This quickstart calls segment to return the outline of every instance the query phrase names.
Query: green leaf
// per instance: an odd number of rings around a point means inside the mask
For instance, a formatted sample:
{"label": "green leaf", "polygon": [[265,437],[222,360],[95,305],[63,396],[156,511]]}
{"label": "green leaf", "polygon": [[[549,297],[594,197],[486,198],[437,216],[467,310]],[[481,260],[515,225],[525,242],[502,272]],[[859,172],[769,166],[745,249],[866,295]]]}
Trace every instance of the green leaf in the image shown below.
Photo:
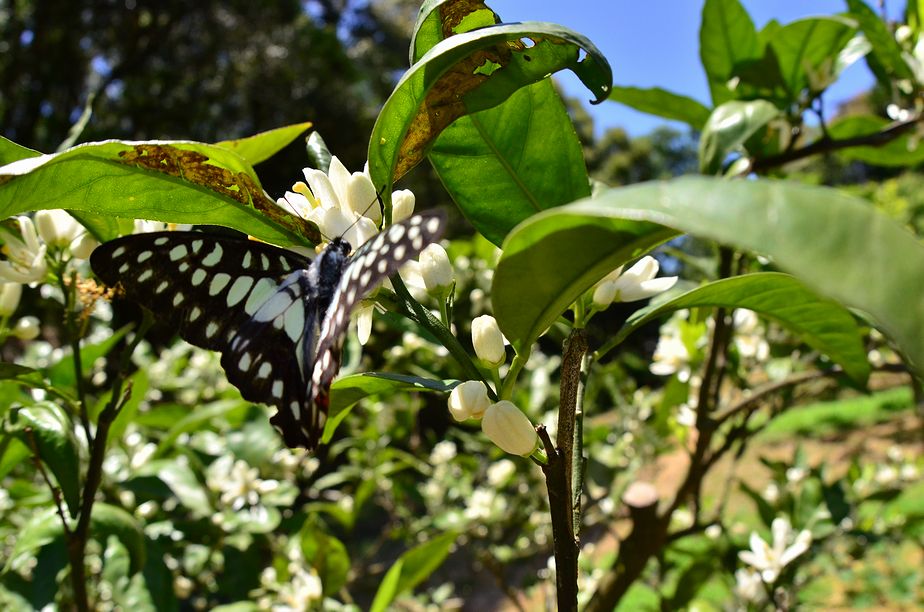
{"label": "green leaf", "polygon": [[404,553],[385,575],[379,587],[370,610],[374,612],[381,612],[387,609],[394,599],[406,591],[413,589],[419,583],[428,577],[443,563],[458,535],[454,532],[447,532]]}
{"label": "green leaf", "polygon": [[32,368],[11,363],[0,363],[0,379],[11,379],[38,373],[38,371]]}
{"label": "green leaf", "polygon": [[328,174],[332,158],[332,155],[325,141],[318,131],[313,131],[309,136],[306,143],[306,148],[309,159],[313,167]]}
{"label": "green leaf", "polygon": [[309,521],[301,531],[301,549],[307,563],[314,567],[317,572],[323,586],[323,594],[330,595],[337,593],[346,583],[351,563],[347,549],[340,540],[324,532],[318,524]]}
{"label": "green leaf", "polygon": [[700,171],[705,174],[714,174],[720,171],[727,156],[743,144],[755,133],[780,114],[776,106],[765,100],[754,100],[745,102],[737,101],[727,102],[717,107],[712,113],[704,126],[699,145]]}
{"label": "green leaf", "polygon": [[[616,220],[649,221],[738,248],[768,254],[779,268],[799,277],[812,290],[865,314],[895,340],[913,366],[921,372],[924,367],[924,290],[924,246],[905,229],[861,200],[832,189],[772,180],[745,180],[729,181],[699,177],[691,177],[608,190],[593,198],[542,214],[544,227],[567,223],[582,215],[591,219],[609,216]],[[542,298],[528,292],[520,298],[523,305]],[[602,276],[587,275],[585,290]],[[557,257],[572,260],[574,253],[563,250]],[[548,253],[533,249],[535,255],[547,258]],[[621,248],[613,245],[611,253]],[[537,270],[545,263],[539,260]]]}
{"label": "green leaf", "polygon": [[587,205],[578,212],[571,213],[573,204],[538,214],[523,222],[508,235],[493,279],[492,298],[495,316],[502,331],[518,352],[527,351],[532,344],[555,320],[591,286],[606,274],[675,236],[676,232],[656,224],[614,218],[603,205],[594,213],[592,200],[581,200]]}
{"label": "green leaf", "polygon": [[914,75],[904,59],[901,47],[895,39],[888,26],[864,0],[847,0],[851,18],[855,18],[872,47],[872,55],[883,70],[873,70],[879,81],[888,91],[893,85],[893,81],[897,79],[909,79],[914,81]]}
{"label": "green leaf", "polygon": [[202,483],[200,483],[192,469],[187,465],[174,460],[168,460],[149,461],[136,475],[141,476],[149,474],[154,475],[167,485],[182,505],[191,511],[193,515],[199,518],[210,517],[215,512],[210,502],[208,494]]}
{"label": "green leaf", "polygon": [[455,385],[438,380],[388,373],[365,372],[344,377],[335,381],[331,386],[329,413],[322,437],[322,443],[326,444],[330,441],[337,427],[359,401],[368,397],[385,394],[389,395],[400,392],[415,392],[426,391],[444,393],[450,392]]}
{"label": "green leaf", "polygon": [[6,217],[20,212],[50,208],[61,208],[126,219],[147,219],[167,222],[222,225],[234,228],[271,243],[287,246],[306,243],[302,235],[318,243],[320,237],[314,226],[287,213],[267,196],[251,166],[233,152],[219,146],[188,142],[138,142],[107,141],[79,145],[57,154],[25,159],[0,167],[0,215]]}
{"label": "green leaf", "polygon": [[153,456],[159,457],[172,448],[179,436],[185,433],[199,429],[206,423],[216,417],[224,416],[233,411],[245,409],[251,404],[242,399],[230,399],[213,402],[204,406],[199,406],[174,424],[160,442],[156,451]]}
{"label": "green leaf", "polygon": [[311,127],[311,121],[277,128],[244,138],[219,142],[214,145],[233,151],[252,166],[271,157],[282,149]]}
{"label": "green leaf", "polygon": [[0,135],[0,165],[4,165],[22,159],[40,156],[40,152],[28,148],[20,145]]}
{"label": "green leaf", "polygon": [[77,516],[80,506],[80,490],[81,486],[79,453],[70,418],[64,410],[52,402],[41,402],[28,407],[14,409],[10,416],[10,428],[14,436],[29,448],[33,450],[54,476],[63,498],[72,516]]}
{"label": "green leaf", "polygon": [[[858,146],[841,149],[837,153],[845,159],[859,161],[877,166],[894,167],[912,166],[924,161],[924,147],[920,146],[916,132],[908,131],[903,135],[880,146]],[[885,118],[869,115],[855,115],[841,118],[830,125],[828,129],[829,136],[836,140],[873,136],[889,127],[892,123]]]}
{"label": "green leaf", "polygon": [[839,54],[853,37],[856,31],[855,23],[847,19],[836,17],[818,17],[798,20],[782,26],[773,35],[769,42],[775,52],[791,101],[798,101],[803,89],[809,89],[813,92],[820,92],[836,79],[835,71]]}
{"label": "green leaf", "polygon": [[637,311],[632,315],[610,344],[617,344],[644,324],[678,310],[705,307],[748,308],[775,321],[799,336],[806,343],[824,353],[843,368],[845,372],[860,384],[864,384],[869,374],[869,368],[859,329],[850,313],[836,302],[821,298],[796,278],[783,273],[757,273],[721,280],[701,286],[665,302],[652,305]]}
{"label": "green leaf", "polygon": [[692,98],[674,93],[657,87],[651,88],[625,87],[614,86],[608,99],[624,104],[642,112],[686,123],[696,130],[702,130],[710,114],[710,110],[705,106]]}
{"label": "green leaf", "polygon": [[[143,533],[140,526],[132,516],[122,509],[97,501],[93,506],[90,528],[90,536],[95,540],[104,544],[111,535],[122,543],[128,551],[130,558],[129,571],[133,574],[141,570],[145,563],[146,553]],[[49,508],[35,514],[19,531],[12,550],[3,571],[24,569],[38,553],[40,549],[56,541],[63,540],[64,535],[61,520],[54,509]]]}
{"label": "green leaf", "polygon": [[736,65],[761,58],[763,50],[759,42],[758,35],[750,16],[738,0],[706,0],[702,12],[702,21],[699,35],[700,45],[700,58],[708,79],[713,102],[718,105],[734,97],[727,84],[734,75]]}
{"label": "green leaf", "polygon": [[550,81],[544,80],[519,90],[500,106],[460,118],[447,128],[438,138],[429,154],[429,158],[446,189],[475,229],[498,246],[514,226],[535,213],[590,195],[590,186],[581,144],[565,107]]}
{"label": "green leaf", "polygon": [[447,126],[460,117],[496,106],[522,87],[541,80],[552,73],[565,68],[571,69],[600,100],[606,97],[611,83],[611,71],[604,57],[589,40],[565,28],[541,23],[521,23],[490,27],[455,35],[437,44],[404,75],[385,104],[373,129],[369,151],[369,167],[373,183],[389,198],[393,182],[422,160],[437,137]]}

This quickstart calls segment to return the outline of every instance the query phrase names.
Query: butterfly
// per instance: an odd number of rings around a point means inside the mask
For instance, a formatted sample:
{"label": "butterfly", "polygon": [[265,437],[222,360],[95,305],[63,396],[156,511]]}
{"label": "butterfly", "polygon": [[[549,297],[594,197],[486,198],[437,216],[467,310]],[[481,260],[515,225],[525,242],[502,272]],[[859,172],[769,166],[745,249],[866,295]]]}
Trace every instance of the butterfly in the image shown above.
{"label": "butterfly", "polygon": [[195,231],[157,232],[125,236],[98,246],[89,260],[97,277],[109,286],[121,286],[125,295],[174,325],[182,338],[191,344],[222,353],[221,362],[229,382],[249,401],[273,405],[279,410],[270,420],[289,447],[317,448],[326,418],[330,386],[340,367],[341,351],[353,308],[386,278],[442,236],[446,218],[439,212],[427,212],[389,226],[350,254],[352,246],[341,238],[335,238],[312,260],[288,250],[242,238],[219,236]]}

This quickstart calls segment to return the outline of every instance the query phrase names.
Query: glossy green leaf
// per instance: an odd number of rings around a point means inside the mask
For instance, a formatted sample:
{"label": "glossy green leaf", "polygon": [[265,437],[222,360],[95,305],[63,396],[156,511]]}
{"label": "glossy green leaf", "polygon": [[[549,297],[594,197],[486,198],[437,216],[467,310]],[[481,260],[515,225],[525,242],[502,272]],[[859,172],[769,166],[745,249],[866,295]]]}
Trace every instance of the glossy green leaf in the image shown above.
{"label": "glossy green leaf", "polygon": [[[903,135],[880,146],[859,146],[840,149],[837,153],[845,159],[859,161],[877,166],[896,167],[912,166],[924,161],[924,146],[920,146],[916,132],[910,131]],[[855,115],[844,117],[832,123],[828,129],[829,136],[836,140],[873,136],[889,127],[892,122],[882,117],[867,115]]]}
{"label": "glossy green leaf", "polygon": [[860,331],[852,315],[837,302],[822,298],[793,276],[780,273],[755,273],[721,280],[704,285],[662,303],[652,305],[634,312],[612,342],[616,344],[651,320],[666,316],[678,310],[703,307],[747,308],[775,321],[798,336],[806,343],[827,355],[831,360],[842,366],[845,372],[860,384],[865,383],[870,371]]}
{"label": "glossy green leaf", "polygon": [[901,47],[895,39],[890,28],[864,0],[847,0],[850,16],[857,20],[860,28],[872,47],[872,55],[883,71],[875,70],[877,77],[882,85],[891,88],[893,79],[907,79],[914,80],[914,76],[903,57]]}
{"label": "glossy green leaf", "polygon": [[515,225],[534,214],[590,195],[590,186],[581,144],[565,107],[550,81],[544,80],[519,90],[500,106],[460,118],[440,135],[428,156],[445,187],[468,220],[486,238],[498,246]]}
{"label": "glossy green leaf", "polygon": [[506,239],[493,279],[492,298],[495,316],[504,335],[520,353],[525,351],[571,304],[604,275],[675,236],[677,232],[656,224],[615,218],[603,205],[595,212],[591,200],[581,200],[588,205],[571,214],[572,204],[535,215],[515,228]]}
{"label": "glossy green leaf", "polygon": [[32,368],[12,363],[0,363],[0,379],[7,379],[20,377],[38,373],[38,371]]}
{"label": "glossy green leaf", "polygon": [[0,166],[22,159],[40,156],[41,152],[33,150],[18,144],[0,135]]}
{"label": "glossy green leaf", "polygon": [[348,552],[343,543],[335,537],[324,532],[319,525],[309,522],[301,532],[301,549],[306,562],[315,568],[323,586],[324,595],[331,595],[336,593],[345,585],[351,564]]}
{"label": "glossy green leaf", "polygon": [[215,143],[215,145],[232,151],[252,165],[262,162],[271,157],[293,141],[311,127],[311,121],[273,129],[244,138],[224,141]]}
{"label": "glossy green leaf", "polygon": [[600,100],[606,97],[611,83],[611,71],[604,57],[589,40],[565,28],[543,23],[522,23],[495,26],[455,35],[437,44],[404,75],[385,104],[373,129],[369,151],[370,174],[375,185],[389,196],[393,182],[422,160],[439,134],[458,117],[497,106],[520,88],[543,79],[552,73],[565,68],[571,69]]}
{"label": "glossy green leaf", "polygon": [[847,19],[836,17],[818,17],[798,20],[785,25],[778,29],[771,38],[770,44],[775,52],[785,84],[793,101],[798,100],[802,90],[807,88],[814,92],[820,92],[836,78],[835,70],[838,66],[837,61],[839,54],[853,37],[856,31],[855,23]]}
{"label": "glossy green leaf", "polygon": [[205,488],[191,468],[185,464],[171,459],[151,462],[138,472],[138,477],[149,473],[154,475],[167,485],[183,506],[191,511],[192,515],[202,519],[211,516],[214,511]]}
{"label": "glossy green leaf", "polygon": [[700,171],[705,174],[714,174],[720,171],[727,156],[740,147],[759,130],[781,113],[776,106],[766,100],[754,100],[746,102],[734,101],[723,103],[713,111],[703,129],[699,144]]}
{"label": "glossy green leaf", "polygon": [[447,532],[428,541],[404,553],[385,575],[377,592],[370,610],[374,612],[381,612],[387,609],[394,599],[406,591],[410,590],[433,573],[443,562],[450,551],[458,535],[454,532]]}
{"label": "glossy green leaf", "polygon": [[761,47],[756,29],[748,13],[738,0],[706,0],[702,12],[702,20],[699,34],[700,48],[700,58],[708,79],[713,103],[718,105],[734,97],[727,83],[734,75],[736,65],[760,59],[763,51]]}
{"label": "glossy green leaf", "polygon": [[[146,553],[144,538],[140,525],[130,514],[120,508],[101,502],[95,502],[91,516],[90,535],[97,542],[105,543],[110,536],[116,537],[128,551],[130,558],[129,571],[133,574],[141,570],[145,563]],[[64,537],[63,528],[60,518],[52,507],[36,513],[19,531],[4,570],[23,570],[35,557],[40,549]]]}
{"label": "glossy green leaf", "polygon": [[330,441],[337,427],[359,401],[368,397],[384,394],[389,395],[400,392],[419,392],[424,391],[444,393],[450,392],[454,385],[442,381],[398,374],[386,373],[366,372],[343,377],[335,381],[331,386],[329,412],[321,442],[325,444]]}
{"label": "glossy green leaf", "polygon": [[[605,213],[618,220],[648,221],[736,247],[769,255],[778,267],[800,278],[810,289],[861,312],[892,337],[918,371],[924,371],[924,288],[924,246],[909,232],[864,201],[832,189],[773,180],[726,180],[692,177],[609,190],[590,199],[543,214],[546,227],[573,222],[575,215],[595,218]],[[524,303],[541,299],[535,292],[521,296]],[[588,274],[586,288],[598,279]],[[532,253],[542,257],[543,251],[533,248]]]}
{"label": "glossy green leaf", "polygon": [[184,223],[225,225],[272,243],[284,246],[307,243],[303,235],[315,241],[320,238],[314,226],[287,213],[267,196],[251,166],[233,152],[218,146],[199,143],[157,141],[141,142],[106,141],[75,146],[61,153],[25,159],[0,167],[0,213],[5,217],[21,212],[46,208],[61,208],[114,217]]}
{"label": "glossy green leaf", "polygon": [[306,148],[311,166],[324,172],[328,173],[332,158],[332,155],[326,143],[318,131],[313,131],[309,136],[306,142]]}
{"label": "glossy green leaf", "polygon": [[689,97],[681,95],[656,87],[650,88],[628,87],[614,86],[609,100],[627,105],[641,112],[686,123],[695,130],[702,130],[710,114],[710,110],[699,102]]}
{"label": "glossy green leaf", "polygon": [[54,477],[64,500],[72,516],[76,516],[80,507],[80,458],[71,420],[64,410],[52,402],[41,402],[34,405],[12,410],[10,417],[11,432],[18,440],[35,452]]}

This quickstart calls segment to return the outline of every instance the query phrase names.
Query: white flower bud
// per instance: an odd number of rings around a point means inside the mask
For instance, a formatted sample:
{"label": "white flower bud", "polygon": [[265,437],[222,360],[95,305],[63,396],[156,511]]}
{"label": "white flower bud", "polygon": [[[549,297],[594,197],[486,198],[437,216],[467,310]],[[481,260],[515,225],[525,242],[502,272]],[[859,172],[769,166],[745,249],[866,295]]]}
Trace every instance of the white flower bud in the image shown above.
{"label": "white flower bud", "polygon": [[71,253],[75,258],[82,259],[88,259],[99,243],[94,237],[87,232],[79,237],[71,246]]}
{"label": "white flower bud", "polygon": [[397,223],[409,218],[413,214],[415,206],[416,200],[415,196],[413,192],[405,189],[392,192],[392,223]]}
{"label": "white flower bud", "polygon": [[373,319],[374,306],[369,306],[367,307],[360,307],[357,311],[356,319],[357,323],[357,333],[358,339],[361,345],[365,345],[368,341],[370,337]]}
{"label": "white flower bud", "polygon": [[431,295],[440,296],[451,286],[453,279],[453,269],[447,253],[441,245],[434,243],[427,246],[421,253],[419,258],[420,264],[420,271],[425,287]]}
{"label": "white flower bud", "polygon": [[534,427],[526,415],[515,405],[511,401],[503,400],[492,405],[485,411],[482,421],[482,431],[498,446],[507,453],[523,456],[528,456],[534,451],[538,443],[538,437]]}
{"label": "white flower bud", "polygon": [[474,349],[477,356],[486,366],[493,368],[499,367],[506,359],[503,336],[494,317],[487,315],[482,315],[472,320],[472,337]]}
{"label": "white flower bud", "polygon": [[470,418],[481,418],[490,405],[486,386],[482,381],[470,380],[462,383],[453,388],[448,401],[449,410],[452,416],[458,423]]}
{"label": "white flower bud", "polygon": [[76,220],[64,210],[56,209],[54,210],[43,210],[36,212],[34,222],[39,235],[48,246],[67,247],[83,229]]}
{"label": "white flower bud", "polygon": [[21,297],[22,285],[18,283],[0,283],[0,317],[8,317],[12,315],[18,306]]}
{"label": "white flower bud", "polygon": [[37,338],[40,332],[40,320],[33,316],[26,316],[17,321],[11,332],[14,336],[22,340],[31,340]]}
{"label": "white flower bud", "polygon": [[367,174],[360,172],[355,172],[347,179],[346,186],[347,195],[342,205],[348,207],[358,215],[364,216],[372,221],[377,227],[381,222],[381,210],[377,198],[377,193],[371,180]]}

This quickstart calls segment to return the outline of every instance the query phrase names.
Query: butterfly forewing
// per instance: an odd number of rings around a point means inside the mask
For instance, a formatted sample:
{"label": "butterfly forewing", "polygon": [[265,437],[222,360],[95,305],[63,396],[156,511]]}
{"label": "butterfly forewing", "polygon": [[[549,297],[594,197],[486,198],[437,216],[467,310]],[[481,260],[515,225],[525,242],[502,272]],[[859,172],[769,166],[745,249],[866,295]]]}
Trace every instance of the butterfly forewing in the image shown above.
{"label": "butterfly forewing", "polygon": [[417,257],[425,246],[441,237],[444,221],[439,213],[426,213],[389,227],[347,258],[348,244],[336,238],[313,262],[295,253],[261,243],[194,232],[162,232],[129,236],[103,244],[92,255],[91,264],[98,277],[110,286],[122,286],[125,294],[176,326],[181,337],[193,344],[222,352],[221,362],[230,383],[239,388],[244,399],[276,406],[279,411],[271,419],[289,446],[316,447],[326,416],[328,388],[339,369],[341,346],[355,305],[404,263]]}

